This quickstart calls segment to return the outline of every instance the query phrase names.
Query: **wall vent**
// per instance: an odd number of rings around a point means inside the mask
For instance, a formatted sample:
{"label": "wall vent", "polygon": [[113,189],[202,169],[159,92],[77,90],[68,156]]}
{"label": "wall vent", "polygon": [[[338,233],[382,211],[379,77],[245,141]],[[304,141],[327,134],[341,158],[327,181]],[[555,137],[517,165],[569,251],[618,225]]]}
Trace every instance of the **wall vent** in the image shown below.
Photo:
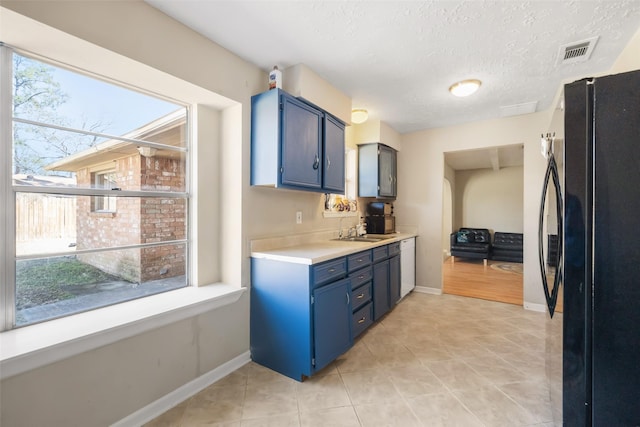
{"label": "wall vent", "polygon": [[584,40],[563,45],[560,46],[558,53],[557,64],[562,65],[587,61],[590,57],[597,42],[599,37],[595,37]]}

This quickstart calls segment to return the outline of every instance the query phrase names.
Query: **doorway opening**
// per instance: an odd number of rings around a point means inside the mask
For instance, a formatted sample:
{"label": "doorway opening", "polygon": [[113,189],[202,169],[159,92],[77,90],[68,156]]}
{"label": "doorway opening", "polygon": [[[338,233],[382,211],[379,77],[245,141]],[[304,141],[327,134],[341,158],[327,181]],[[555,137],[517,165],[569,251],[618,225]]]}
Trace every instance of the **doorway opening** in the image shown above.
{"label": "doorway opening", "polygon": [[489,229],[492,243],[495,232],[508,233],[523,233],[524,148],[522,144],[444,153],[442,242],[443,258],[443,278],[442,287],[443,293],[459,295],[514,304],[523,306],[523,263],[492,259],[491,251],[485,266],[484,259],[456,257],[454,262],[450,255],[451,237],[456,238],[456,232],[464,227]]}

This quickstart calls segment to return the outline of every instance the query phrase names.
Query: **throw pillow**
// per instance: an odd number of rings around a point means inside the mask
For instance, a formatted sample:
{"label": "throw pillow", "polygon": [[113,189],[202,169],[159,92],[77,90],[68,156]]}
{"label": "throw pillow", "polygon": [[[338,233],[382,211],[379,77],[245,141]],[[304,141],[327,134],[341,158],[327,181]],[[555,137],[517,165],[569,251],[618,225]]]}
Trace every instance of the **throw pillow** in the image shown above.
{"label": "throw pillow", "polygon": [[468,231],[458,231],[457,234],[456,239],[457,243],[467,243],[470,241],[469,236],[470,236]]}
{"label": "throw pillow", "polygon": [[486,241],[485,235],[482,233],[476,233],[475,236],[475,242],[478,242],[485,243]]}

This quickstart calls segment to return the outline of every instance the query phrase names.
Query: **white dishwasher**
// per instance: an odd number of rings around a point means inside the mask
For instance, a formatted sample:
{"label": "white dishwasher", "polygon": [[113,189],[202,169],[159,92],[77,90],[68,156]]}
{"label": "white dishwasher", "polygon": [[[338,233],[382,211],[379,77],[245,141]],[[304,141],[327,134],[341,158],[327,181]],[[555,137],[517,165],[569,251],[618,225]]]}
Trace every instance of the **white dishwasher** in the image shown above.
{"label": "white dishwasher", "polygon": [[401,297],[406,296],[409,292],[415,288],[415,274],[416,270],[415,257],[415,237],[405,239],[400,242],[401,272]]}

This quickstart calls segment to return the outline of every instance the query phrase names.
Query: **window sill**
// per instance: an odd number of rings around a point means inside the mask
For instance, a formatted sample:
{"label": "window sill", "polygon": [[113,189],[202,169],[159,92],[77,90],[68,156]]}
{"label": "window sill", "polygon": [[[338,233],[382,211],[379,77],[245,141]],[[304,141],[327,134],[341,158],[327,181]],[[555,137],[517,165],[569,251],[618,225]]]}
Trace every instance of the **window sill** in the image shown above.
{"label": "window sill", "polygon": [[247,289],[221,283],[205,286],[184,288],[95,310],[0,333],[0,379],[4,379],[138,334],[236,302]]}

